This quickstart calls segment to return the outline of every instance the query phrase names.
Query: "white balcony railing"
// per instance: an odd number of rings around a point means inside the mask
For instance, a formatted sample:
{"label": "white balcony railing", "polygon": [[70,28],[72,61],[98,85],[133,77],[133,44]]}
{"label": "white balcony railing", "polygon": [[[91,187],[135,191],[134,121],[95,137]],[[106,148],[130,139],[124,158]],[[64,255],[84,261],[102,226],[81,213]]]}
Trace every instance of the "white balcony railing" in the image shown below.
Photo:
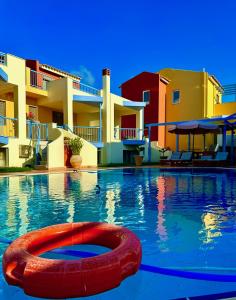
{"label": "white balcony railing", "polygon": [[7,63],[7,57],[5,53],[1,52],[0,53],[0,64],[6,65]]}
{"label": "white balcony railing", "polygon": [[131,140],[141,140],[143,139],[144,131],[143,129],[135,128],[115,128],[114,131],[114,139],[117,140],[126,140],[124,139]]}
{"label": "white balcony railing", "polygon": [[80,81],[73,81],[73,88],[93,95],[100,96],[100,90],[99,90],[95,88],[84,84],[79,82]]}
{"label": "white balcony railing", "polygon": [[34,87],[44,90],[47,90],[47,86],[50,81],[54,80],[55,79],[51,77],[42,73],[34,71],[35,70],[30,70],[30,84],[33,88]]}
{"label": "white balcony railing", "polygon": [[74,134],[75,134],[84,139],[90,142],[101,142],[101,134],[100,127],[98,126],[92,126],[88,127],[84,126],[74,126]]}

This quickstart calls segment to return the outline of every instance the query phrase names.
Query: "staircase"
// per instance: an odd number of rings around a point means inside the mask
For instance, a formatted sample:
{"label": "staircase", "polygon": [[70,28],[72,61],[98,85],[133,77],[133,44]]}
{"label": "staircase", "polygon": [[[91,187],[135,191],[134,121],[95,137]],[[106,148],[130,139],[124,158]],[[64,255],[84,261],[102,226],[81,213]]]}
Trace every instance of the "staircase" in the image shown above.
{"label": "staircase", "polygon": [[[34,166],[35,169],[38,170],[46,170],[48,169],[47,158],[47,147],[48,143],[46,142],[42,144],[42,141],[40,146],[39,144],[40,149],[41,147],[45,147],[42,149],[42,153],[41,157],[36,158],[36,164]],[[38,154],[39,156],[39,152],[38,150]]]}

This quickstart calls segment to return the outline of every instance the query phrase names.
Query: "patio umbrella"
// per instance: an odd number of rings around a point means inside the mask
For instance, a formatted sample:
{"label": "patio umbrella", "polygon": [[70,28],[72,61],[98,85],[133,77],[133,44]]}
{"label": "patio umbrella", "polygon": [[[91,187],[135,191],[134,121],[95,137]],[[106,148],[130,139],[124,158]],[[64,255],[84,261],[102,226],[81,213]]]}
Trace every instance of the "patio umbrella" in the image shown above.
{"label": "patio umbrella", "polygon": [[218,125],[213,124],[205,122],[195,121],[188,121],[190,122],[185,122],[177,124],[178,125],[173,125],[169,127],[168,132],[178,134],[184,134],[182,135],[191,134],[199,134],[214,133],[218,133],[220,130]]}
{"label": "patio umbrella", "polygon": [[193,136],[193,144],[192,148],[194,149],[194,135],[197,134],[203,134],[204,136],[204,149],[205,147],[205,134],[210,133],[219,133],[220,131],[220,129],[218,125],[213,124],[201,121],[187,121],[189,122],[185,122],[170,126],[168,130],[168,132],[182,135],[188,135],[192,134]]}

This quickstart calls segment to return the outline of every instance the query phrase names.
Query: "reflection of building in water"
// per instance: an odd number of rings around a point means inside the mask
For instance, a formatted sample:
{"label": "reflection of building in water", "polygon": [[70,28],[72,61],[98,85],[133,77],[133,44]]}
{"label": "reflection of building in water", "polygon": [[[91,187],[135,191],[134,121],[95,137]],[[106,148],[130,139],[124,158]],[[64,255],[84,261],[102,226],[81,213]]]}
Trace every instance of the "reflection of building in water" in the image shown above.
{"label": "reflection of building in water", "polygon": [[[137,197],[137,198],[139,209],[140,216],[142,219],[143,222],[144,214],[144,196],[142,186],[139,186]],[[139,222],[141,221],[139,218]]]}
{"label": "reflection of building in water", "polygon": [[97,173],[84,172],[80,172],[80,178],[79,176],[80,182],[81,193],[82,192],[86,192],[95,189],[97,184]]}
{"label": "reflection of building in water", "polygon": [[[7,219],[6,224],[8,227],[12,227],[13,230],[17,232],[21,235],[27,232],[29,220],[28,219],[28,196],[25,192],[25,185],[27,185],[27,177],[17,176],[13,177],[9,177],[8,180],[8,190],[7,213]],[[19,216],[15,216],[18,212]],[[19,224],[17,224],[17,220],[19,220]]]}
{"label": "reflection of building in water", "polygon": [[61,200],[65,199],[65,180],[66,174],[62,173],[58,174],[50,174],[48,177],[48,193],[50,197],[51,198],[55,200]]}
{"label": "reflection of building in water", "polygon": [[[220,230],[220,226],[219,226],[222,221],[218,220],[220,219],[219,215],[217,215],[209,212],[202,215],[203,228],[198,232],[203,235],[202,241],[207,244],[210,243],[212,243],[216,237],[222,236],[222,234]],[[217,211],[217,214],[219,214],[219,211]]]}
{"label": "reflection of building in water", "polygon": [[65,180],[65,187],[66,189],[69,185],[69,181],[72,181],[75,186],[76,182],[79,184],[79,191],[82,192],[87,192],[95,189],[97,184],[98,178],[98,176],[96,172],[91,173],[89,172],[77,172],[73,173],[70,173],[68,178],[66,175]]}
{"label": "reflection of building in water", "polygon": [[[68,216],[66,220],[68,222],[72,222],[75,220],[76,208],[75,206],[78,201],[85,199],[84,197],[80,199],[80,194],[84,192],[88,192],[96,190],[97,180],[97,173],[81,172],[74,172],[76,173],[64,174],[66,173],[60,174],[53,174],[49,175],[48,184],[48,189],[50,197],[55,204],[58,201],[63,201],[63,204],[66,208],[68,205],[68,211],[67,209]],[[71,194],[71,190],[74,192]]]}
{"label": "reflection of building in water", "polygon": [[68,215],[67,222],[74,222],[75,210],[75,205],[74,201],[69,201],[68,206]]}
{"label": "reflection of building in water", "polygon": [[115,192],[112,190],[108,190],[106,193],[106,203],[105,207],[107,210],[107,218],[104,220],[107,222],[113,224],[115,223]]}
{"label": "reflection of building in water", "polygon": [[157,232],[159,235],[160,239],[164,241],[168,239],[168,235],[164,224],[165,220],[163,214],[165,207],[164,203],[165,199],[165,192],[166,188],[165,181],[165,177],[159,176],[157,180],[157,191],[158,189],[157,197],[156,197],[158,201],[158,209],[157,228]]}

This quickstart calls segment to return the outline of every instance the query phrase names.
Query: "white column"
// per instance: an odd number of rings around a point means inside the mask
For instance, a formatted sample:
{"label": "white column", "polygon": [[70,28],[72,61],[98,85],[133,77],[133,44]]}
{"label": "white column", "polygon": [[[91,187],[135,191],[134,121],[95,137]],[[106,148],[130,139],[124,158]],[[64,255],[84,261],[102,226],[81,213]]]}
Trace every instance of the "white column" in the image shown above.
{"label": "white column", "polygon": [[64,122],[64,124],[68,126],[71,131],[73,131],[73,84],[72,79],[68,78],[65,78],[66,82],[66,86],[65,95],[63,103]]}
{"label": "white column", "polygon": [[136,127],[139,133],[138,139],[139,138],[141,140],[142,140],[144,133],[144,108],[140,109],[136,114]]}
{"label": "white column", "polygon": [[108,69],[103,69],[103,103],[102,107],[103,131],[103,136],[105,144],[105,152],[103,158],[103,162],[106,163],[111,163],[112,161],[112,148],[111,143],[113,139],[114,141],[114,106],[111,102],[110,87],[110,70]]}
{"label": "white column", "polygon": [[26,137],[26,95],[25,86],[16,86],[14,89],[14,115],[17,120],[16,125],[17,123],[16,133],[18,137],[20,140],[24,140]]}
{"label": "white column", "polygon": [[[111,133],[111,118],[112,120],[111,113],[111,106],[110,87],[110,70],[108,69],[103,69],[103,103],[102,107],[103,125],[103,129],[104,141],[108,143],[111,142],[112,137],[111,134],[115,134],[113,133],[115,132]],[[113,126],[114,128],[114,123]]]}

